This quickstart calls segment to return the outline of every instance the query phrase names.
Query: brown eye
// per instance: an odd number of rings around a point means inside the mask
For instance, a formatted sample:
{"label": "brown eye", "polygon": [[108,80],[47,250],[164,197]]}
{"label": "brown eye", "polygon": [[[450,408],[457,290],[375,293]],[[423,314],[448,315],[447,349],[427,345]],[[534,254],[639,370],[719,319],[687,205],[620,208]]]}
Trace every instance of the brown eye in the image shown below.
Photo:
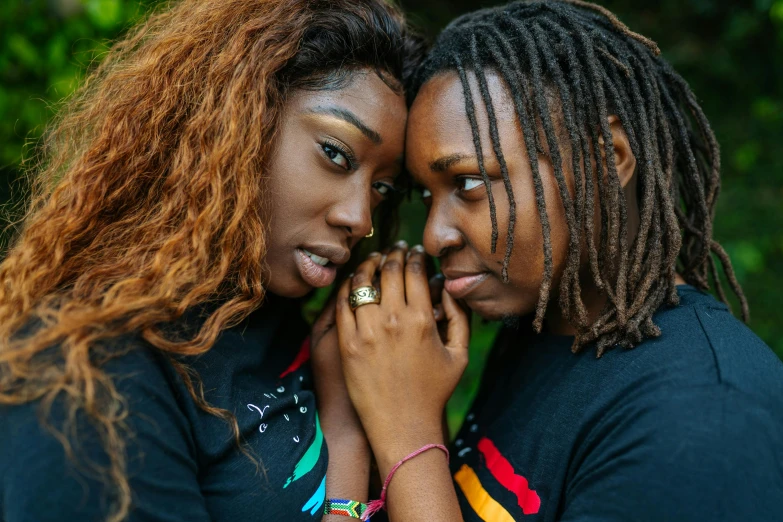
{"label": "brown eye", "polygon": [[337,146],[325,143],[321,145],[321,146],[324,153],[330,160],[339,166],[348,171],[351,167],[351,163],[348,158],[345,152],[340,150]]}

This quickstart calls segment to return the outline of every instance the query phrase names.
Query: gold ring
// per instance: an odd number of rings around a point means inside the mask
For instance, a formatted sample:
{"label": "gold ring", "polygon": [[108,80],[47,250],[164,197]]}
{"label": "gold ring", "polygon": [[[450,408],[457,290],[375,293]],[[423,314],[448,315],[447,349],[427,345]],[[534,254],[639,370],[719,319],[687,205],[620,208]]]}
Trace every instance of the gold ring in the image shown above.
{"label": "gold ring", "polygon": [[352,311],[357,309],[359,307],[368,304],[380,304],[381,300],[380,292],[374,286],[363,286],[352,290],[349,296],[349,303]]}

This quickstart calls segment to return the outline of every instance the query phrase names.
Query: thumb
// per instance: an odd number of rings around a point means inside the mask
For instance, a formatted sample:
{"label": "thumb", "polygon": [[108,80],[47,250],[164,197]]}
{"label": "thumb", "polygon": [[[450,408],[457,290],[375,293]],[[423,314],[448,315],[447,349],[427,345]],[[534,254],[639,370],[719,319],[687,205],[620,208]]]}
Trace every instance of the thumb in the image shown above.
{"label": "thumb", "polygon": [[456,301],[447,291],[442,290],[442,304],[446,317],[447,324],[446,339],[446,348],[454,350],[467,351],[469,342],[470,332],[468,317],[464,310],[458,305]]}

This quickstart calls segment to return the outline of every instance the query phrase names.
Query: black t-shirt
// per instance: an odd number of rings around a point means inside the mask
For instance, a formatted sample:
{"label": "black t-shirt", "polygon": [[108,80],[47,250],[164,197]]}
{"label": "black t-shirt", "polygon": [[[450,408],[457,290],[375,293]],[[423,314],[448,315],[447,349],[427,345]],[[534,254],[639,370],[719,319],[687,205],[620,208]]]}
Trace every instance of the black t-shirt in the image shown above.
{"label": "black t-shirt", "polygon": [[[303,341],[308,331],[295,303],[275,299],[238,326],[224,332],[211,350],[191,363],[201,376],[207,402],[234,413],[247,448],[260,462],[259,468],[237,448],[228,423],[199,409],[171,364],[140,341],[133,341],[132,352],[110,362],[106,368],[114,377],[115,385],[127,401],[129,413],[128,465],[133,502],[130,522],[150,521],[225,522],[252,521],[309,521],[322,519],[328,451],[318,421],[309,367],[305,361],[309,352]],[[66,457],[61,443],[39,423],[37,403],[18,407],[0,408],[0,521],[5,522],[88,522],[105,520],[112,496],[85,465],[86,458],[105,464],[106,454],[98,450],[95,431],[81,421],[79,438],[82,451],[76,465]]]}
{"label": "black t-shirt", "polygon": [[[659,310],[654,319],[663,334],[631,350],[616,348],[597,360],[594,349],[575,355],[570,352],[572,338],[544,335],[524,337],[506,330],[501,334],[482,382],[482,387],[453,446],[451,466],[464,517],[467,522],[710,521],[783,521],[783,365],[769,348],[713,298],[685,285],[679,288],[681,306]],[[512,363],[497,354],[499,350],[516,359]]]}

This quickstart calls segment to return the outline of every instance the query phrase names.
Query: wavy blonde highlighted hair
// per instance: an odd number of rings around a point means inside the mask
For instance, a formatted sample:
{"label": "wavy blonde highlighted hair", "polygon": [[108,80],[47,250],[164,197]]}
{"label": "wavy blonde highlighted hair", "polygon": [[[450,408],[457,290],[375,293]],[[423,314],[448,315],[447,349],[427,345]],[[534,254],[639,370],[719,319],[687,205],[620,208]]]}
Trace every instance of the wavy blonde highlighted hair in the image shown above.
{"label": "wavy blonde highlighted hair", "polygon": [[[263,181],[288,91],[300,88],[335,88],[349,81],[352,69],[373,68],[390,84],[398,88],[418,43],[407,34],[401,14],[382,0],[185,0],[154,14],[117,43],[68,104],[41,144],[42,161],[33,174],[35,191],[20,232],[0,267],[0,405],[19,405],[39,400],[47,412],[55,400],[64,402],[68,421],[56,432],[70,454],[68,430],[83,413],[97,430],[110,462],[104,471],[115,492],[110,521],[124,520],[132,507],[124,456],[127,409],[102,365],[120,352],[110,341],[126,334],[137,334],[171,359],[200,407],[231,422],[238,441],[238,429],[231,413],[208,406],[190,369],[175,358],[209,351],[221,331],[241,321],[263,302],[266,237]],[[206,304],[210,311],[196,333],[178,338],[166,326],[181,318],[186,311]]]}

